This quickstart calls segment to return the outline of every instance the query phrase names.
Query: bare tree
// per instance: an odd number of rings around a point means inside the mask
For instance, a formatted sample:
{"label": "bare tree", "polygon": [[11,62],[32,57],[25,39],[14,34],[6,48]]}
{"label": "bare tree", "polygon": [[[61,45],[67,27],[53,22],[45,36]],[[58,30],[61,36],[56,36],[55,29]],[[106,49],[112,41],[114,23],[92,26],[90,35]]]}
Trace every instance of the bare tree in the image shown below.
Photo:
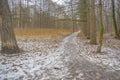
{"label": "bare tree", "polygon": [[102,0],[99,0],[99,8],[100,20],[99,19],[100,23],[100,28],[101,26],[100,31],[100,35],[99,44],[97,50],[98,53],[101,53],[102,42],[103,40],[104,28],[103,24],[102,11]]}
{"label": "bare tree", "polygon": [[90,43],[93,44],[97,44],[96,37],[96,26],[95,13],[95,0],[90,0],[90,6],[91,4],[90,9]]}
{"label": "bare tree", "polygon": [[[81,24],[82,24],[81,27],[82,31],[85,37],[86,35],[87,37],[87,0],[80,0],[79,8],[80,16],[80,20],[82,21]],[[88,2],[89,2],[89,1],[88,0]]]}
{"label": "bare tree", "polygon": [[1,0],[0,3],[0,11],[3,19],[2,26],[0,26],[1,38],[2,47],[1,52],[4,53],[10,54],[15,53],[21,52],[20,51],[18,47],[16,39],[14,33],[11,21],[13,21],[11,19],[10,8],[9,10],[8,0]]}
{"label": "bare tree", "polygon": [[87,39],[90,39],[90,0],[88,0],[86,4],[87,4],[87,14],[86,12],[87,16]]}
{"label": "bare tree", "polygon": [[115,8],[115,1],[114,0],[110,0],[112,1],[112,13],[113,21],[115,32],[115,37],[118,38],[120,37],[118,31],[117,23],[116,18],[115,11],[116,13]]}

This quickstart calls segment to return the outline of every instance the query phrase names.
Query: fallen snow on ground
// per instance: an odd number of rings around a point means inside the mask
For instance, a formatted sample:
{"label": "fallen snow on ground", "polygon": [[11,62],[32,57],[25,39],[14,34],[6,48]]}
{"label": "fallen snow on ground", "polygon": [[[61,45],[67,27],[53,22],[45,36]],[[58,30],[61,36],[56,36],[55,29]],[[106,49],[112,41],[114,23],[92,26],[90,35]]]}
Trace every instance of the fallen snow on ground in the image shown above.
{"label": "fallen snow on ground", "polygon": [[67,71],[68,71],[67,67],[65,67],[61,58],[62,50],[64,48],[60,47],[58,49],[58,45],[60,44],[53,42],[46,42],[29,41],[25,42],[20,42],[18,43],[21,49],[22,48],[25,52],[19,55],[0,55],[0,80],[50,80],[48,79],[53,80],[60,79],[67,75],[68,74]]}
{"label": "fallen snow on ground", "polygon": [[112,39],[107,39],[104,44],[102,48],[102,54],[100,53],[96,53],[97,47],[97,45],[91,45],[89,44],[89,40],[78,39],[78,42],[80,50],[80,54],[88,60],[99,65],[103,65],[108,67],[112,69],[113,70],[120,70],[120,47],[113,47],[119,45],[120,43],[120,41],[114,39],[110,40]]}
{"label": "fallen snow on ground", "polygon": [[[34,38],[29,39],[25,39],[19,40],[18,44],[21,49],[23,49],[23,51],[25,51],[18,55],[0,55],[0,80],[78,80],[88,80],[87,78],[91,77],[93,78],[95,77],[91,76],[89,72],[84,72],[84,69],[92,69],[94,65],[91,63],[95,63],[102,66],[105,65],[112,69],[113,70],[120,70],[120,52],[119,48],[107,47],[109,46],[104,45],[103,50],[104,55],[97,54],[93,51],[95,51],[97,47],[96,45],[89,45],[87,40],[77,39],[76,35],[77,36],[79,32],[77,32],[67,37],[60,43],[60,41],[55,41],[57,40],[50,41],[48,38],[48,41],[42,40],[44,41],[36,41],[38,40]],[[95,70],[95,75],[96,73],[96,69],[98,70],[99,67],[98,67],[94,70],[93,68],[93,74]],[[88,65],[93,65],[92,68]],[[76,75],[75,77],[76,73],[78,74],[77,77]],[[84,66],[84,67],[82,66],[83,64]],[[84,75],[87,74],[87,76]],[[73,79],[71,77],[72,75]],[[102,74],[105,75],[107,74]],[[107,76],[108,77],[111,75]]]}

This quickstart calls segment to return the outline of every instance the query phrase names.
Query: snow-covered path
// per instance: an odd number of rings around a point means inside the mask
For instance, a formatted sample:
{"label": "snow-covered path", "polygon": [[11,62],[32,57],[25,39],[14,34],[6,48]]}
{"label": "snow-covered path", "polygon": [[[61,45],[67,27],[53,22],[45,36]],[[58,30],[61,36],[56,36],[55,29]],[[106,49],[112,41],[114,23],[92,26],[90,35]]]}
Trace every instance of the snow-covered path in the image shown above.
{"label": "snow-covered path", "polygon": [[82,56],[84,55],[81,55],[80,49],[78,48],[80,48],[78,44],[77,43],[77,34],[80,32],[76,33],[78,32],[75,33],[68,37],[64,39],[64,50],[65,48],[63,56],[66,57],[70,58],[66,60],[69,60],[65,62],[67,63],[66,64],[68,68],[68,70],[70,74],[65,80],[120,80],[120,71],[114,71],[110,69],[106,66],[99,66],[89,61]]}
{"label": "snow-covered path", "polygon": [[[45,45],[39,42],[35,42],[28,45],[32,45],[33,50],[31,50],[31,51],[21,55],[17,56],[10,57],[4,56],[5,55],[0,56],[0,66],[1,64],[0,71],[0,80],[120,80],[120,71],[113,71],[105,66],[99,66],[87,60],[82,56],[79,47],[80,49],[80,47],[77,42],[77,36],[79,33],[80,32],[76,32],[71,35],[65,38],[59,46],[55,51],[50,51],[48,50],[47,52],[40,54],[42,53],[38,50],[37,52],[33,51],[34,49],[38,48],[39,49],[41,45]],[[34,45],[36,44],[37,46]],[[23,44],[22,42],[21,44]]]}

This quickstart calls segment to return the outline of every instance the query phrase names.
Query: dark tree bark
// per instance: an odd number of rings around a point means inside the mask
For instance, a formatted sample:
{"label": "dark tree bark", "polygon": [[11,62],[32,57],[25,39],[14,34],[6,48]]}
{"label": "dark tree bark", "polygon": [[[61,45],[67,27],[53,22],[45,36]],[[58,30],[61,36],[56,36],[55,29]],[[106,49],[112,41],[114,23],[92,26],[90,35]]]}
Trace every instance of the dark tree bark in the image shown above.
{"label": "dark tree bark", "polygon": [[11,17],[10,12],[9,5],[8,4],[8,0],[1,0],[0,3],[0,7],[1,9],[0,10],[3,21],[2,22],[2,26],[0,26],[1,38],[2,47],[1,50],[2,53],[13,54],[11,53],[16,53],[20,52],[19,47],[18,47],[14,32],[13,30]]}

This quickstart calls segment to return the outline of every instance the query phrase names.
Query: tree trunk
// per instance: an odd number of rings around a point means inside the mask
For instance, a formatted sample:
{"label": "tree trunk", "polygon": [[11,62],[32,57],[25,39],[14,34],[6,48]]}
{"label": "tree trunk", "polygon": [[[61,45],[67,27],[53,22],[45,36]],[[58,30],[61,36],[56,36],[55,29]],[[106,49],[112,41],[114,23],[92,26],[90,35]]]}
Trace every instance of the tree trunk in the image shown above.
{"label": "tree trunk", "polygon": [[96,37],[96,27],[95,14],[95,0],[90,0],[90,6],[91,4],[90,9],[90,43],[93,44],[97,44]]}
{"label": "tree trunk", "polygon": [[74,15],[73,4],[73,0],[71,0],[71,5],[70,3],[71,9],[72,14],[71,12],[72,19],[71,20],[72,24],[73,32],[75,32],[75,25],[73,19],[74,21]]}
{"label": "tree trunk", "polygon": [[102,44],[103,40],[104,29],[102,16],[102,2],[103,1],[99,0],[99,7],[100,19],[100,28],[101,26],[100,31],[100,35],[99,44],[97,50],[98,53],[101,53]]}
{"label": "tree trunk", "polygon": [[90,0],[88,0],[87,3],[87,39],[90,39]]}
{"label": "tree trunk", "polygon": [[80,20],[84,21],[80,23],[82,24],[81,27],[82,31],[85,37],[87,37],[87,1],[85,0],[80,0],[79,8],[80,10],[79,9],[80,15]]}
{"label": "tree trunk", "polygon": [[119,36],[118,32],[116,19],[115,12],[115,4],[114,0],[110,0],[112,1],[112,13],[113,21],[115,32],[115,37],[118,38],[119,38]]}
{"label": "tree trunk", "polygon": [[1,39],[2,47],[1,52],[4,53],[10,54],[15,53],[21,52],[20,51],[18,47],[16,39],[14,33],[13,29],[12,24],[11,18],[10,11],[8,4],[8,0],[1,0],[0,3],[0,9],[1,7],[0,11],[3,19],[2,26],[0,26],[2,28],[0,29],[1,35]]}

